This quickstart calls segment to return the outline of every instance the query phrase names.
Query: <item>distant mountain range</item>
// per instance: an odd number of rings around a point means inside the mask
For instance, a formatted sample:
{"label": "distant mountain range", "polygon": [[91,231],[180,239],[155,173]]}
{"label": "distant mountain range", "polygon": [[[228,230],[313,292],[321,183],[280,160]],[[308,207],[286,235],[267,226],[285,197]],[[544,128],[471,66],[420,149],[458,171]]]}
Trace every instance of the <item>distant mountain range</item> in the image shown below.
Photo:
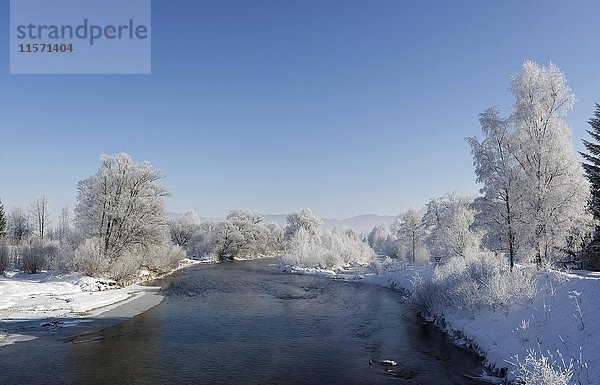
{"label": "distant mountain range", "polygon": [[[323,218],[324,228],[331,230],[335,228],[340,229],[349,228],[359,233],[362,232],[367,232],[373,229],[373,227],[378,226],[384,223],[389,226],[393,223],[397,216],[386,216],[371,214],[362,215],[341,219],[329,219]],[[269,222],[280,223],[286,224],[286,214],[280,215],[266,215],[265,221]]]}
{"label": "distant mountain range", "polygon": [[324,219],[324,226],[329,229],[333,229],[334,227],[341,228],[349,228],[359,233],[362,232],[367,232],[372,231],[373,227],[378,226],[384,223],[388,226],[392,225],[396,218],[396,216],[392,216],[369,214],[365,214],[340,220],[332,219]]}
{"label": "distant mountain range", "polygon": [[[341,229],[350,228],[358,233],[371,231],[373,227],[378,226],[384,223],[389,226],[393,223],[397,216],[378,215],[372,214],[366,214],[342,219],[323,219],[324,227],[329,230],[336,228]],[[265,221],[268,222],[285,224],[286,220],[287,214],[280,214],[276,215],[265,215]],[[182,213],[169,213],[169,218],[173,219],[183,215]],[[199,217],[201,221],[210,220],[218,221],[223,219]]]}

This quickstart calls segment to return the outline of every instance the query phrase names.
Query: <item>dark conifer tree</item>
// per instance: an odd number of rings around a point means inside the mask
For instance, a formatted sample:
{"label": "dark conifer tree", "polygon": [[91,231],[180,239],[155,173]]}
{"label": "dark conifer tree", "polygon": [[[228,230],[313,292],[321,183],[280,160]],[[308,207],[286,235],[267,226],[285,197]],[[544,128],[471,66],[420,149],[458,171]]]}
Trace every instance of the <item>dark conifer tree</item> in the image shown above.
{"label": "dark conifer tree", "polygon": [[[579,152],[584,159],[583,166],[587,177],[591,184],[591,198],[589,203],[591,212],[592,212],[596,223],[600,223],[600,104],[596,104],[596,109],[593,117],[588,122],[592,128],[586,132],[591,136],[592,141],[582,140],[584,145],[589,153]],[[597,224],[592,241],[588,248],[588,253],[594,268],[600,268],[600,227]]]}
{"label": "dark conifer tree", "polygon": [[0,201],[0,238],[4,237],[6,233],[6,228],[7,226],[5,212],[4,207],[1,200]]}

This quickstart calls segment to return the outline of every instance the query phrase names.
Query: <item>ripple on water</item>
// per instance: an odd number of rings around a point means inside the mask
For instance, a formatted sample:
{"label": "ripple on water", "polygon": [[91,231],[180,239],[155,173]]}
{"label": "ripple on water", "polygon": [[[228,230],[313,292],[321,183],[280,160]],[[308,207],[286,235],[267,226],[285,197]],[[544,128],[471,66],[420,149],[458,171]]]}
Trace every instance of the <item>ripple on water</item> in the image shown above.
{"label": "ripple on water", "polygon": [[[122,383],[165,384],[178,383],[201,384],[404,384],[469,385],[482,383],[464,376],[481,374],[480,360],[451,344],[447,337],[410,316],[411,311],[396,292],[379,287],[331,280],[317,277],[280,274],[264,260],[206,266],[195,266],[158,282],[166,299],[156,307],[121,324],[73,338],[70,343],[32,342],[26,349],[16,346],[0,352],[0,384],[35,383],[39,378],[28,373],[44,373],[48,384],[79,383],[91,384]],[[382,365],[383,360],[395,361],[398,365]]]}

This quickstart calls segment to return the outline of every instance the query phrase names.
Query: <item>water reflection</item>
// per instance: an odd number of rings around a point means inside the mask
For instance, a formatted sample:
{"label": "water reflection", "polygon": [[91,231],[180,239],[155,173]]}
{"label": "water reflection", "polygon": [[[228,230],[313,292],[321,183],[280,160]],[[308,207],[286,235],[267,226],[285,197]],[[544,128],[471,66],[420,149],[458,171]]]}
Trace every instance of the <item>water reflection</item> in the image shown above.
{"label": "water reflection", "polygon": [[[127,322],[93,333],[85,333],[72,338],[68,350],[68,367],[77,383],[94,384],[112,384],[123,383],[140,384],[155,383],[159,377],[158,364],[160,333],[160,318],[149,314],[144,317],[137,317]],[[158,313],[153,308],[148,313]]]}
{"label": "water reflection", "polygon": [[[415,319],[398,293],[384,288],[321,278],[277,273],[263,261],[192,267],[160,282],[166,298],[160,305],[126,322],[95,332],[88,332],[66,342],[48,337],[0,351],[0,383],[149,384],[384,384],[477,384],[464,376],[481,373],[479,359],[451,344],[444,335]],[[36,381],[35,372],[42,372],[50,381]],[[396,367],[382,364],[386,359],[397,361]]]}

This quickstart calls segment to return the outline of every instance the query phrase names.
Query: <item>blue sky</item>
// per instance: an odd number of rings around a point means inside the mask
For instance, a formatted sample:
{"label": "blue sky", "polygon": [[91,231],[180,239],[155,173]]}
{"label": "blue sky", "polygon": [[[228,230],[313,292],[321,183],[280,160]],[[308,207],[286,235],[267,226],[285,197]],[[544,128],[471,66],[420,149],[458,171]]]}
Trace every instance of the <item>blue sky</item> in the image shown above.
{"label": "blue sky", "polygon": [[100,154],[130,153],[136,161],[147,160],[167,175],[163,182],[173,190],[166,204],[172,213],[195,209],[201,216],[224,217],[230,208],[247,207],[269,213],[284,213],[309,207],[321,216],[339,218],[368,213],[395,215],[411,207],[420,208],[431,198],[448,192],[477,193],[469,149],[463,138],[479,134],[478,113],[493,104],[510,113],[510,79],[527,59],[546,64],[552,61],[562,68],[579,101],[567,119],[573,129],[574,144],[578,150],[596,101],[600,103],[600,31],[597,27],[600,1],[401,1],[395,0],[253,1],[152,0],[152,75],[9,75],[8,2],[2,2],[0,12],[6,33],[0,39],[0,196],[6,207],[26,206],[39,195],[46,192],[56,214],[64,204],[75,205],[76,183],[97,171]]}

